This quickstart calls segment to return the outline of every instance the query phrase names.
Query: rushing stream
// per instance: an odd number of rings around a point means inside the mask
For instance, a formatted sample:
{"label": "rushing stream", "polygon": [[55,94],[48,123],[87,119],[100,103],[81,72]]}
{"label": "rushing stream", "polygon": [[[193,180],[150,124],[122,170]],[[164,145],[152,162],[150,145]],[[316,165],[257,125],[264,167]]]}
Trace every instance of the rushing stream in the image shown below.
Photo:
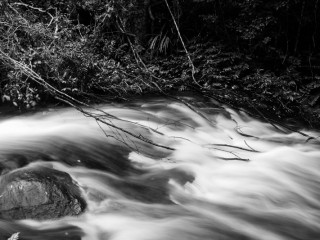
{"label": "rushing stream", "polygon": [[[81,215],[48,221],[24,220],[15,222],[0,220],[0,234],[10,235],[15,232],[20,232],[20,239],[71,239],[102,240],[198,240],[206,239],[221,240],[290,240],[294,239],[307,240],[320,239],[320,150],[317,139],[310,139],[298,133],[276,128],[270,124],[252,118],[243,113],[222,107],[213,102],[206,102],[196,98],[184,97],[185,103],[166,99],[149,99],[124,105],[105,105],[99,107],[110,114],[122,119],[106,119],[104,120],[160,145],[174,149],[172,150],[150,145],[120,131],[105,125],[72,109],[56,109],[31,115],[9,118],[0,122],[0,161],[11,170],[27,166],[52,168],[69,173],[78,184],[88,205],[86,211]],[[303,131],[310,136],[319,136],[317,132]]]}

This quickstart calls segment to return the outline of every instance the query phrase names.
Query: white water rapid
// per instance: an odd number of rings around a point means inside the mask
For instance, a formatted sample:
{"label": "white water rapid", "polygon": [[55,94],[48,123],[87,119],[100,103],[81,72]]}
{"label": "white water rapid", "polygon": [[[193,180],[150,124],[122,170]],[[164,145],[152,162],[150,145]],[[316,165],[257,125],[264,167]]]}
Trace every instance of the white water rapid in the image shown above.
{"label": "white water rapid", "polygon": [[[13,117],[0,122],[0,162],[11,169],[28,166],[42,166],[68,172],[81,188],[84,197],[88,204],[86,211],[78,216],[45,221],[25,220],[15,222],[0,220],[0,235],[9,236],[15,232],[20,232],[20,239],[71,239],[96,240],[249,240],[320,240],[320,154],[319,141],[303,136],[299,133],[276,129],[270,124],[253,119],[245,114],[221,107],[212,102],[203,102],[196,98],[184,97],[190,105],[166,99],[149,99],[125,105],[108,105],[100,106],[103,110],[127,121],[114,119],[109,122],[161,145],[167,146],[175,150],[164,149],[144,143],[128,135],[104,125],[71,109],[53,110],[26,116]],[[309,131],[302,131],[316,138],[320,133]]]}

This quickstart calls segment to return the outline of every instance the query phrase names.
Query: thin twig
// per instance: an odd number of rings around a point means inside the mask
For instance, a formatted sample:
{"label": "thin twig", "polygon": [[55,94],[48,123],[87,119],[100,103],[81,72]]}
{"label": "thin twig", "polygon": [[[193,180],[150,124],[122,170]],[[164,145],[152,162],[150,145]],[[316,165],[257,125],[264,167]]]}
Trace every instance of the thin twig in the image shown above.
{"label": "thin twig", "polygon": [[213,124],[213,122],[209,119],[202,113],[196,109],[190,104],[183,99],[179,97],[176,97],[169,95],[166,94],[166,96],[167,96],[176,100],[177,100],[182,103],[197,114],[203,118],[207,121]]}
{"label": "thin twig", "polygon": [[220,159],[230,161],[234,161],[232,160],[238,161],[242,161],[249,162],[250,160],[251,159],[237,158],[227,158],[219,157]]}
{"label": "thin twig", "polygon": [[[251,112],[247,111],[243,109],[239,109],[239,108],[229,103],[225,102],[223,103],[226,105],[233,108],[234,109],[240,110],[248,114],[257,118],[259,117],[262,118],[269,123],[274,127],[279,130],[279,129],[275,124],[291,132],[295,132],[303,136],[308,138],[307,141],[311,140],[312,139],[318,140],[317,137],[311,136],[303,132],[288,126],[273,119],[271,119],[265,116],[256,108],[249,102],[251,101],[247,101],[249,105],[250,105],[257,111],[259,115],[256,115]],[[206,97],[207,97],[216,101],[223,101],[223,99],[216,99],[216,96],[211,96],[213,95],[206,94],[206,92],[198,90],[200,92]],[[239,127],[237,126],[235,129],[239,134],[247,137],[251,137],[258,138],[258,137],[250,135],[245,134],[242,132],[241,132]],[[236,95],[237,94],[234,94],[238,97],[240,97]]]}
{"label": "thin twig", "polygon": [[62,98],[56,97],[58,99],[66,103],[74,108],[85,115],[94,119],[99,122],[103,123],[104,124],[127,134],[142,141],[155,146],[169,150],[176,150],[173,148],[169,147],[158,144],[155,143],[141,135],[142,134],[137,135],[129,131],[107,122],[89,112],[85,111],[80,107],[73,104]]}
{"label": "thin twig", "polygon": [[245,139],[244,142],[251,150],[252,150],[256,152],[260,152],[256,150],[255,150],[250,146],[248,144]]}
{"label": "thin twig", "polygon": [[173,21],[179,38],[183,47],[185,52],[188,59],[189,64],[191,68],[191,73],[193,81],[197,86],[201,88],[200,84],[199,84],[195,78],[195,67],[191,58],[190,54],[187,49],[180,32],[178,25],[172,12],[169,5],[167,0],[164,0],[168,9],[169,12]]}
{"label": "thin twig", "polygon": [[46,11],[40,8],[31,6],[31,5],[20,2],[14,2],[16,3],[12,3],[12,5],[24,6],[41,12],[46,12]]}
{"label": "thin twig", "polygon": [[225,144],[206,144],[209,145],[218,146],[227,147],[239,149],[252,152],[259,152],[259,151],[252,149],[253,148],[247,149],[242,147],[236,146]]}

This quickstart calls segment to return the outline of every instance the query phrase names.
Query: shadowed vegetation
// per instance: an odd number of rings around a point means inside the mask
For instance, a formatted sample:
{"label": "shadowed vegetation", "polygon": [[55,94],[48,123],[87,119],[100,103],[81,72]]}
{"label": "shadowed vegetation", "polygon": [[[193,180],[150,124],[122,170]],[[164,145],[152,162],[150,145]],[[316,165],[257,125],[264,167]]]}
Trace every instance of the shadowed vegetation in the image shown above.
{"label": "shadowed vegetation", "polygon": [[1,72],[0,94],[3,103],[10,103],[20,109],[28,109],[56,102],[57,91],[89,104],[106,100],[125,100],[132,96],[148,94],[167,94],[178,91],[196,91],[203,95],[214,98],[237,107],[244,107],[259,115],[276,119],[293,119],[313,127],[319,127],[320,68],[319,47],[319,0],[271,1],[252,0],[248,1],[194,0],[129,0],[113,1],[87,0],[29,1],[5,0],[0,2],[0,64]]}

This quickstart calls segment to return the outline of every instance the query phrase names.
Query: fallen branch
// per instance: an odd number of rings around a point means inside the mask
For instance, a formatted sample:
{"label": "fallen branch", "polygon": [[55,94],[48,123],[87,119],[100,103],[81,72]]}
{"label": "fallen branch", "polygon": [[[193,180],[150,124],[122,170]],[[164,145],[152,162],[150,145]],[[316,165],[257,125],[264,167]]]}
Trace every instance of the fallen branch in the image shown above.
{"label": "fallen branch", "polygon": [[228,161],[242,161],[249,162],[250,160],[251,159],[237,158],[224,158],[220,157],[219,159],[225,160]]}
{"label": "fallen branch", "polygon": [[135,138],[152,145],[169,150],[174,150],[176,149],[172,148],[158,144],[157,144],[146,138],[141,135],[137,135],[129,131],[112,124],[107,122],[104,120],[87,111],[83,110],[82,108],[71,103],[62,98],[56,97],[58,99],[66,103],[74,108],[85,115],[94,119],[97,121],[102,123],[108,126],[121,131],[122,132],[127,134]]}
{"label": "fallen branch", "polygon": [[[169,150],[173,150],[175,149],[166,146],[155,143],[149,139],[141,135],[137,135],[125,129],[119,127],[113,124],[109,119],[114,119],[128,122],[134,124],[132,122],[120,119],[115,116],[111,115],[100,109],[95,108],[83,102],[78,100],[59,90],[54,87],[45,81],[44,79],[25,64],[15,60],[9,56],[0,49],[0,59],[3,63],[12,68],[12,67],[19,70],[30,79],[42,86],[46,88],[51,94],[59,100],[65,103],[74,108],[85,115],[90,117],[110,127],[120,131],[142,141],[151,145],[155,146]],[[85,110],[79,106],[84,106],[91,109],[98,111],[104,114],[103,117],[108,119],[109,122],[94,114],[90,112]]]}
{"label": "fallen branch", "polygon": [[[223,101],[224,99],[223,98],[217,99],[217,96],[213,96],[206,91],[194,89],[206,97],[207,97],[216,101],[219,101],[231,108],[242,111],[253,117],[262,119],[269,123],[271,125],[276,129],[282,132],[287,133],[277,127],[276,125],[277,125],[291,132],[295,132],[307,138],[306,141],[307,142],[311,140],[316,140],[320,142],[318,138],[319,137],[310,136],[310,135],[281,123],[278,121],[267,117],[259,111],[256,107],[252,105],[249,100],[247,101],[250,106],[259,114],[257,115],[243,109],[241,109],[234,105],[225,101]],[[255,136],[248,135],[240,131],[240,127],[238,125],[235,129],[239,134],[243,136],[250,137],[259,138]],[[238,97],[239,97],[237,94],[233,93],[234,94]]]}
{"label": "fallen branch", "polygon": [[251,148],[249,149],[237,146],[230,145],[226,144],[209,144],[207,145],[218,146],[225,147],[234,148],[247,151],[252,152],[260,152]]}

